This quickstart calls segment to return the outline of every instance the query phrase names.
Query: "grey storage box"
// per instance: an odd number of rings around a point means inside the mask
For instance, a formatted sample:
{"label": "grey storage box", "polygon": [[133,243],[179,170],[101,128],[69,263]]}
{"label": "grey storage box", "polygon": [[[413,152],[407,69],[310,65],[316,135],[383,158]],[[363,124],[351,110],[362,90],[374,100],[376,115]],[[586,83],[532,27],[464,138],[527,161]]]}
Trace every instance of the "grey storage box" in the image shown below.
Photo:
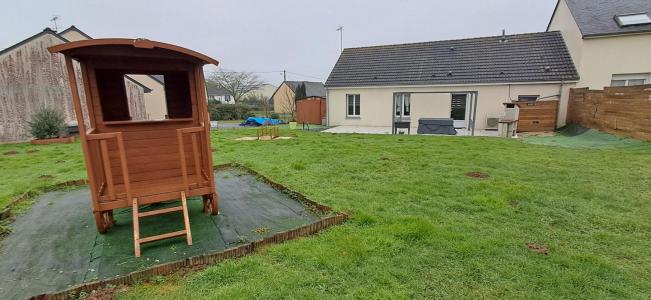
{"label": "grey storage box", "polygon": [[450,118],[422,118],[418,120],[418,124],[417,134],[438,134],[455,135],[458,133],[454,128],[454,120]]}

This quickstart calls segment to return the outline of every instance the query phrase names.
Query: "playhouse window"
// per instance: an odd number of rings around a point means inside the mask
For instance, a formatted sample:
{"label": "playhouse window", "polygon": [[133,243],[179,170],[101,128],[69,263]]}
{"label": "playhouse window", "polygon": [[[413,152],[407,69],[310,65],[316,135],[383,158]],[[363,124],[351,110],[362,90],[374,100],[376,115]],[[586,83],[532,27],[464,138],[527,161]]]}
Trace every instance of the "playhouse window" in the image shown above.
{"label": "playhouse window", "polygon": [[97,69],[96,74],[102,115],[105,122],[122,121],[135,121],[158,120],[185,118],[192,118],[192,111],[189,81],[187,73],[178,71],[172,72],[164,72],[152,74],[143,74],[133,73],[127,74],[120,70],[107,70]]}

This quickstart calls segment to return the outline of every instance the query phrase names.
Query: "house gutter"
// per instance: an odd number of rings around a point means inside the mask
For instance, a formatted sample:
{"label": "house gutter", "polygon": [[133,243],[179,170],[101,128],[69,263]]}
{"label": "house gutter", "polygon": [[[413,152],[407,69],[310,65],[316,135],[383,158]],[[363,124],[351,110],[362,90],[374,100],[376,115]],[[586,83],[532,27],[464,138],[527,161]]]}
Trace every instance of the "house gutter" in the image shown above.
{"label": "house gutter", "polygon": [[326,126],[330,126],[329,115],[330,115],[329,113],[330,105],[329,88],[326,88]]}

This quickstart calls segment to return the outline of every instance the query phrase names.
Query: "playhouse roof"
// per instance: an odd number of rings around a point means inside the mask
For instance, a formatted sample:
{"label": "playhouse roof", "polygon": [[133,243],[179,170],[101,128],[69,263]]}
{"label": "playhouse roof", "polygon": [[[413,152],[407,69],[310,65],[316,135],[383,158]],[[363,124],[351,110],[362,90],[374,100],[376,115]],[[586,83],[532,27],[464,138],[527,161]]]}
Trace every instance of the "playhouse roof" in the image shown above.
{"label": "playhouse roof", "polygon": [[70,54],[79,49],[94,47],[127,46],[131,45],[135,48],[142,49],[161,49],[170,51],[193,58],[205,64],[219,65],[218,61],[208,56],[186,48],[170,44],[144,39],[107,38],[103,39],[96,39],[75,41],[53,46],[47,49],[52,53],[59,53]]}

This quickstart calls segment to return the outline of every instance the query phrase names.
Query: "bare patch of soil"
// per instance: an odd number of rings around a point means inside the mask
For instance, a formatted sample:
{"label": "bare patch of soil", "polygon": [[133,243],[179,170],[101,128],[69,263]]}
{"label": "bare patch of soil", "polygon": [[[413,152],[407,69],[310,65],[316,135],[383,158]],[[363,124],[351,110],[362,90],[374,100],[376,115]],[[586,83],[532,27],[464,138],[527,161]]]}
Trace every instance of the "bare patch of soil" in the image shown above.
{"label": "bare patch of soil", "polygon": [[469,172],[465,174],[468,177],[482,179],[487,178],[490,176],[486,173],[480,172]]}
{"label": "bare patch of soil", "polygon": [[6,151],[8,152],[4,152],[3,155],[15,155],[19,153],[20,152],[14,151]]}
{"label": "bare patch of soil", "polygon": [[30,149],[25,152],[27,153],[33,153],[38,152],[41,150],[35,149]]}
{"label": "bare patch of soil", "polygon": [[532,251],[542,255],[549,255],[549,250],[547,247],[547,246],[534,243],[527,243],[527,248]]}
{"label": "bare patch of soil", "polygon": [[509,204],[512,208],[517,208],[519,204],[517,200],[511,200],[510,199]]}
{"label": "bare patch of soil", "polygon": [[257,228],[251,231],[258,234],[264,234],[271,231],[271,228],[265,227],[261,227]]}

